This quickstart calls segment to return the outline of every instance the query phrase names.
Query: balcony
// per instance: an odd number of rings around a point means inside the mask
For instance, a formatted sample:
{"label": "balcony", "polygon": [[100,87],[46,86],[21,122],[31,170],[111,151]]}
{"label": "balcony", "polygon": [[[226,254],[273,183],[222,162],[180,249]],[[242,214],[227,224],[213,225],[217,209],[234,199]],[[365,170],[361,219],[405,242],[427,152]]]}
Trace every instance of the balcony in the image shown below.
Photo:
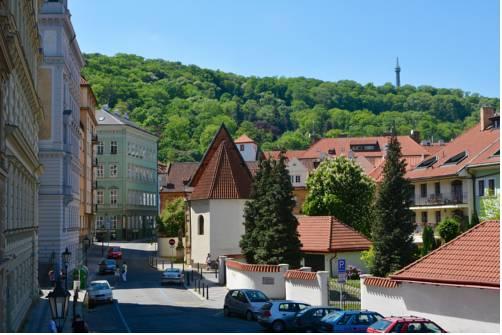
{"label": "balcony", "polygon": [[411,199],[412,202],[411,207],[439,207],[446,206],[459,207],[459,205],[467,205],[468,199],[467,192],[453,192],[451,193],[437,193],[431,194],[427,197],[423,197]]}

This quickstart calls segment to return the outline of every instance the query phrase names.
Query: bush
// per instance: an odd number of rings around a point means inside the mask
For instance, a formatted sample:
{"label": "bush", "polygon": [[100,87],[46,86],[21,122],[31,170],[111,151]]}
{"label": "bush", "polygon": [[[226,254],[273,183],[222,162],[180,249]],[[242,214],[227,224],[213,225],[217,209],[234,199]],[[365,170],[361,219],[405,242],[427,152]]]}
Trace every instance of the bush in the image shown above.
{"label": "bush", "polygon": [[346,271],[346,275],[348,280],[356,280],[360,279],[360,275],[361,271],[360,271],[356,268],[352,266],[349,266],[348,270]]}
{"label": "bush", "polygon": [[433,229],[429,226],[425,226],[422,235],[423,244],[421,252],[421,256],[424,256],[433,250],[437,247]]}
{"label": "bush", "polygon": [[369,270],[371,273],[373,268],[374,267],[375,255],[374,247],[372,245],[367,251],[363,251],[361,254],[361,258],[360,258]]}
{"label": "bush", "polygon": [[445,219],[441,221],[437,227],[437,231],[439,235],[443,240],[445,243],[450,241],[460,234],[460,225],[458,221],[452,218],[445,218]]}

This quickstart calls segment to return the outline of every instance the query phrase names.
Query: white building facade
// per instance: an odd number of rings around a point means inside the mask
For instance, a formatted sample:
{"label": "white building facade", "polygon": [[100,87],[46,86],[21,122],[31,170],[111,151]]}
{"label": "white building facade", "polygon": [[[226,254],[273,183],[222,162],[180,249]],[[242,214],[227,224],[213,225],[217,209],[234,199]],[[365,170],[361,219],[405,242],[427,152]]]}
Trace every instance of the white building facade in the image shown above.
{"label": "white building facade", "polygon": [[32,303],[38,296],[37,264],[38,202],[38,179],[42,170],[38,157],[38,133],[39,125],[43,118],[43,114],[37,91],[37,73],[40,60],[39,48],[40,44],[37,20],[38,2],[27,0],[0,1],[0,332],[18,332],[21,325]]}
{"label": "white building facade", "polygon": [[70,19],[70,14],[66,0],[44,2],[40,11],[40,22],[39,27],[42,38],[43,54],[43,63],[40,70],[40,85],[43,90],[42,99],[46,116],[39,135],[40,159],[44,167],[44,172],[40,178],[39,205],[40,226],[39,235],[39,270],[41,280],[45,280],[49,269],[60,265],[62,252],[67,248],[72,254],[69,266],[70,270],[82,260],[82,253],[79,247],[80,175],[79,145],[80,141],[80,72],[84,63]]}

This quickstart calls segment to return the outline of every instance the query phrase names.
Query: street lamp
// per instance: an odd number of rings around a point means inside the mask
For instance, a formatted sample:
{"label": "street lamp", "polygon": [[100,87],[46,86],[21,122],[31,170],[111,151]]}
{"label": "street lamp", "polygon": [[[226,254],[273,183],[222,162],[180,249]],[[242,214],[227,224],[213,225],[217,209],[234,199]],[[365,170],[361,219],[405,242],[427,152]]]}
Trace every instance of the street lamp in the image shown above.
{"label": "street lamp", "polygon": [[91,243],[91,241],[87,235],[86,235],[83,240],[84,251],[85,255],[85,263],[86,267],[88,265],[87,258],[87,253]]}
{"label": "street lamp", "polygon": [[62,332],[63,328],[68,312],[69,301],[70,293],[65,289],[61,285],[59,279],[56,283],[56,288],[47,295],[50,306],[52,319],[56,322],[58,332]]}
{"label": "street lamp", "polygon": [[69,251],[67,247],[66,247],[65,251],[62,254],[62,256],[65,268],[65,289],[67,290],[68,273],[68,269],[69,261],[71,256],[71,252]]}

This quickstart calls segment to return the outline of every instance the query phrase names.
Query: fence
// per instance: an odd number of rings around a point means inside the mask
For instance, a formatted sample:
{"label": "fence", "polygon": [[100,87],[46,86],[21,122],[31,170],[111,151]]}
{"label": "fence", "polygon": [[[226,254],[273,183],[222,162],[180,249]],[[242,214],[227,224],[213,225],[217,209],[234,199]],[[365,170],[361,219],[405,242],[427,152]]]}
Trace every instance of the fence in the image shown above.
{"label": "fence", "polygon": [[[331,306],[343,309],[344,310],[361,310],[361,292],[360,287],[357,287],[350,284],[340,284],[335,281],[337,279],[328,281],[328,304]],[[340,300],[340,293],[342,298]]]}

